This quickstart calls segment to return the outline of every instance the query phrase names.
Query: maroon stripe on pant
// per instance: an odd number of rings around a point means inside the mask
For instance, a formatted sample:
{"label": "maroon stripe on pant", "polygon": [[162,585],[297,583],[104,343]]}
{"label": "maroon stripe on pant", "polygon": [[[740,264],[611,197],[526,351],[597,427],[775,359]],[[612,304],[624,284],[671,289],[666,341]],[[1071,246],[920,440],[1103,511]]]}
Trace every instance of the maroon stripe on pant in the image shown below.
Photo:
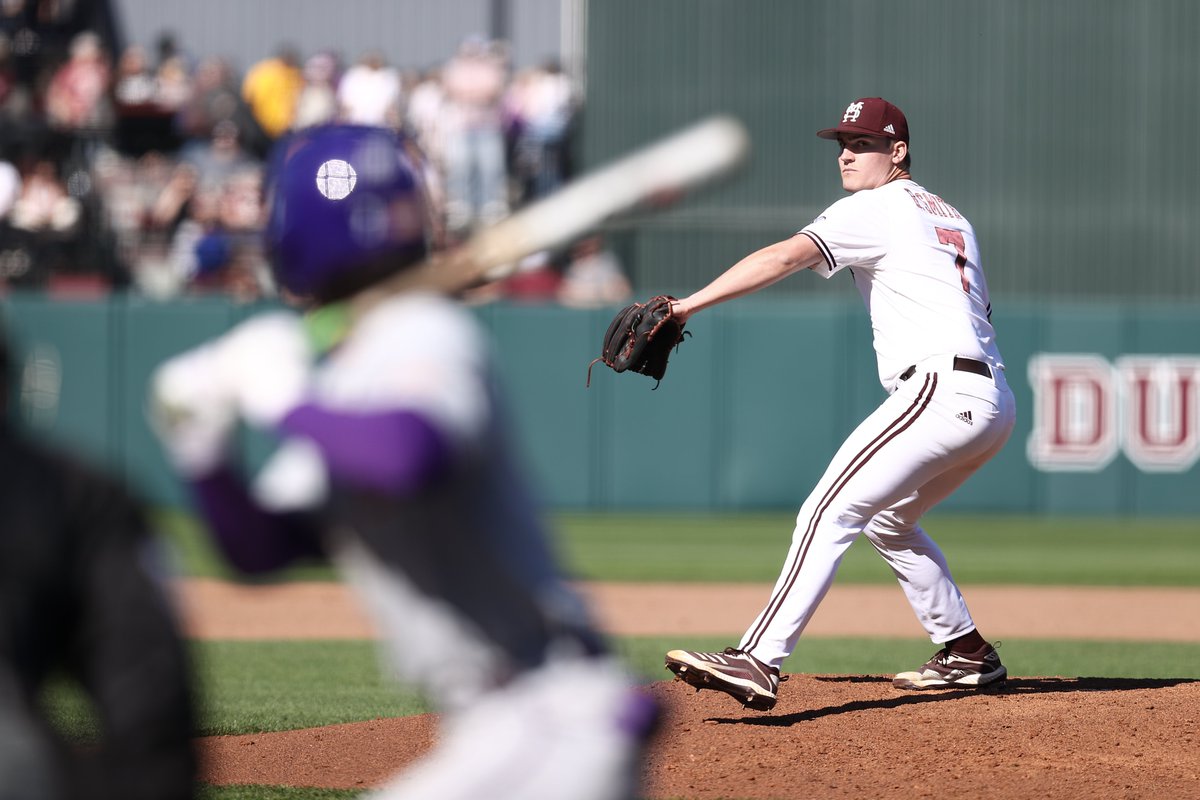
{"label": "maroon stripe on pant", "polygon": [[822,516],[851,478],[885,445],[913,424],[926,409],[936,389],[938,375],[927,373],[924,384],[912,403],[876,437],[859,451],[822,497],[807,526],[794,563],[782,588],[768,603],[767,610],[752,632],[744,651],[751,652],[761,642],[761,638],[796,581]]}

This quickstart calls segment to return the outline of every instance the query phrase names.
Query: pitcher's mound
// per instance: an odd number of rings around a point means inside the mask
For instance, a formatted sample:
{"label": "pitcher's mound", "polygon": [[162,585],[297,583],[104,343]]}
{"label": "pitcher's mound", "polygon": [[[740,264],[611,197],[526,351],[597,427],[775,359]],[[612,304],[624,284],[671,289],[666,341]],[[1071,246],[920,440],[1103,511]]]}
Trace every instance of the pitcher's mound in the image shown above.
{"label": "pitcher's mound", "polygon": [[[725,694],[697,691],[681,682],[661,682],[646,688],[661,701],[667,714],[648,759],[644,796],[651,799],[898,798],[1087,798],[1189,797],[1200,783],[1200,681],[1091,678],[1012,678],[995,689],[909,692],[893,689],[889,677],[792,675],[781,687],[779,704],[769,713],[747,711]],[[271,734],[200,739],[203,782],[356,788],[375,786],[429,749],[436,739],[437,716],[423,715]]]}

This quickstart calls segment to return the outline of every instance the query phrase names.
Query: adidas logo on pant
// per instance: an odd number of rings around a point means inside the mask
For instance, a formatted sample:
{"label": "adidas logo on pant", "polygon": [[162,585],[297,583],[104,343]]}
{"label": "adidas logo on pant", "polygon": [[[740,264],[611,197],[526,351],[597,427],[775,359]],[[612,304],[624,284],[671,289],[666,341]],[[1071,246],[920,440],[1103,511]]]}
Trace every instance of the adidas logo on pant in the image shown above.
{"label": "adidas logo on pant", "polygon": [[973,420],[971,412],[968,410],[957,414],[956,417],[969,425],[973,425]]}

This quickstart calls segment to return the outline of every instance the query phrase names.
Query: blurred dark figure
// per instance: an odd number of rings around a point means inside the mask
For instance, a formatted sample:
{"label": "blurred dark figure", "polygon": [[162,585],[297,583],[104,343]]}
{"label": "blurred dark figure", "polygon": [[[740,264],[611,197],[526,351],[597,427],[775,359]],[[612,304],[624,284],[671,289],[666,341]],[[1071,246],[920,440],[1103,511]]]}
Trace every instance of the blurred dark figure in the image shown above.
{"label": "blurred dark figure", "polygon": [[23,140],[9,130],[24,124],[25,119],[33,113],[34,97],[29,87],[22,84],[19,77],[11,39],[0,29],[0,143],[19,142]]}
{"label": "blurred dark figure", "polygon": [[45,287],[49,277],[72,267],[81,245],[83,207],[77,198],[71,196],[61,175],[57,161],[40,155],[23,157],[16,165],[19,177],[11,208],[5,218],[0,237],[5,254],[24,253],[20,260],[27,268],[19,275],[12,275],[9,284],[31,287]]}
{"label": "blurred dark figure", "polygon": [[53,71],[45,93],[45,111],[51,126],[76,135],[89,135],[110,126],[112,113],[109,94],[112,77],[110,58],[99,36],[89,31],[78,34],[72,41],[68,59]]}
{"label": "blurred dark figure", "polygon": [[128,271],[117,261],[112,236],[103,229],[98,198],[87,170],[79,160],[55,158],[53,146],[42,150],[21,154],[13,165],[18,174],[16,191],[12,195],[11,207],[0,222],[0,284],[74,292],[81,289],[92,295],[128,285]]}
{"label": "blurred dark figure", "polygon": [[222,122],[231,122],[236,126],[243,146],[260,159],[269,149],[271,140],[262,130],[246,102],[242,99],[239,82],[231,65],[219,56],[202,59],[190,79],[190,87],[186,101],[179,106],[176,116],[176,126],[179,136],[186,142],[205,142],[212,138],[216,126]]}
{"label": "blurred dark figure", "polygon": [[188,205],[186,215],[176,228],[171,242],[170,263],[182,290],[192,294],[222,293],[238,303],[248,303],[263,299],[271,284],[261,242],[260,176],[254,172],[244,172],[230,177],[224,184],[202,188],[194,193]]}
{"label": "blurred dark figure", "polygon": [[560,188],[569,176],[569,138],[577,104],[569,78],[555,60],[538,67],[525,69],[517,75],[506,96],[512,143],[512,171],[518,183],[522,203],[543,197]]}
{"label": "blurred dark figure", "polygon": [[174,124],[175,116],[183,100],[170,94],[174,87],[166,87],[145,49],[135,43],[124,50],[117,61],[112,82],[112,95],[114,119],[113,144],[122,153],[138,157],[149,151],[174,152],[181,144]]}
{"label": "blurred dark figure", "polygon": [[[119,483],[65,453],[29,441],[10,423],[7,350],[0,334],[0,481],[0,799],[79,800],[84,798],[164,800],[194,796],[193,718],[184,648],[165,595],[151,572],[151,533],[141,507]],[[92,704],[98,729],[95,741],[70,741],[55,730],[44,715],[44,692],[51,679],[66,677],[79,685]]]}
{"label": "blurred dark figure", "polygon": [[108,51],[121,50],[119,26],[110,0],[0,0],[0,29],[12,44],[18,81],[32,92],[40,91],[52,71],[67,58],[74,38],[85,31],[95,33]]}

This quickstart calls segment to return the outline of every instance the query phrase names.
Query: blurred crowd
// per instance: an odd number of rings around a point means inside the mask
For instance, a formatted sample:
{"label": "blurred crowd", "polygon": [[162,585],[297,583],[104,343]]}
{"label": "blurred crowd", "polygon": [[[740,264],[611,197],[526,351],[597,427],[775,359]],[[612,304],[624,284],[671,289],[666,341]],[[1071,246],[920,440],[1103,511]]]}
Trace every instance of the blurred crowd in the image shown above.
{"label": "blurred crowd", "polygon": [[[271,294],[273,286],[262,248],[264,162],[274,142],[294,131],[335,119],[405,131],[423,155],[442,247],[556,189],[573,174],[572,153],[582,104],[568,77],[555,62],[514,70],[505,43],[476,36],[465,39],[445,61],[419,70],[394,65],[380,52],[361,53],[352,62],[334,50],[304,54],[284,45],[240,74],[222,57],[193,57],[165,32],[151,49],[133,43],[114,55],[103,36],[92,30],[75,31],[57,52],[45,49],[36,65],[21,59],[25,31],[8,24],[0,29],[0,293],[10,287],[33,287],[56,293],[97,294],[120,289],[159,299],[215,291],[249,302]],[[620,264],[603,239],[593,235],[564,252],[538,254],[525,260],[512,278],[485,295],[590,306],[624,301],[630,289]],[[22,3],[2,0],[0,9]]]}

